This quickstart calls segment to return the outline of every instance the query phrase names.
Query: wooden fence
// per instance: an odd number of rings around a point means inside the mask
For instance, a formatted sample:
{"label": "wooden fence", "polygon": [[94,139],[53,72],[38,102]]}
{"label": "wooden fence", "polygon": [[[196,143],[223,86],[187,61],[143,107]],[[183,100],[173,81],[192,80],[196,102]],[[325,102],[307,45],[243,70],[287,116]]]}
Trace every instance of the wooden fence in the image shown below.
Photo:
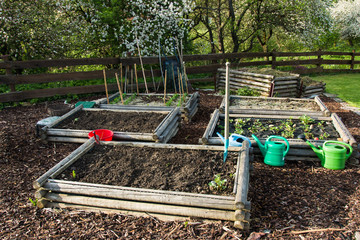
{"label": "wooden fence", "polygon": [[[105,92],[105,85],[95,85],[40,89],[21,91],[16,91],[16,85],[21,85],[26,84],[59,82],[75,80],[80,80],[103,79],[103,70],[91,71],[56,73],[26,74],[15,74],[22,71],[20,70],[29,69],[43,68],[60,69],[65,67],[91,65],[96,65],[105,66],[107,75],[113,77],[115,73],[119,73],[119,69],[120,63],[124,68],[134,66],[134,64],[140,65],[140,59],[137,57],[123,58],[96,58],[74,59],[41,60],[19,61],[9,61],[8,56],[1,56],[0,69],[5,69],[5,74],[0,76],[0,85],[4,84],[9,86],[10,92],[0,94],[0,102],[7,102],[22,101],[27,99],[47,97],[58,95]],[[360,53],[352,52],[330,52],[319,51],[315,52],[300,52],[296,53],[286,52],[252,53],[238,53],[195,55],[184,55],[183,60],[186,64],[186,71],[188,75],[197,74],[206,74],[211,77],[197,78],[192,78],[189,82],[213,82],[215,87],[217,69],[224,66],[225,61],[231,61],[231,68],[252,67],[256,66],[269,67],[275,69],[287,66],[292,68],[292,72],[302,74],[313,73],[336,72],[360,72],[359,66],[360,61],[355,59]],[[146,68],[145,72],[146,78],[157,77],[161,76],[161,72],[158,57],[143,57],[142,60]],[[109,91],[117,91],[117,85],[115,84],[108,84]],[[167,59],[175,59],[174,55],[166,58],[162,57],[162,63]],[[332,57],[345,58],[349,58],[346,60],[333,60]],[[150,66],[156,66],[152,73],[150,70]],[[141,71],[138,71],[137,76],[143,76]],[[346,66],[346,68],[335,68],[341,65]],[[148,84],[150,89],[151,90],[151,84]]]}

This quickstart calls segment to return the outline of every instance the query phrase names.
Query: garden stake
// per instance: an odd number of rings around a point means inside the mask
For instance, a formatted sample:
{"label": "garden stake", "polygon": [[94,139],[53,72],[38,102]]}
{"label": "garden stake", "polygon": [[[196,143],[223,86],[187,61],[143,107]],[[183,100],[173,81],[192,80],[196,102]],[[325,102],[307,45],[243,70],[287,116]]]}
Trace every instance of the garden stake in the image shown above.
{"label": "garden stake", "polygon": [[154,75],[153,70],[151,65],[150,67],[152,78],[154,90],[155,91],[157,92],[158,89],[156,89],[155,78],[154,80]]}
{"label": "garden stake", "polygon": [[178,81],[179,89],[180,103],[181,101],[181,84],[179,80],[179,71],[177,71],[178,77]]}
{"label": "garden stake", "polygon": [[127,93],[127,78],[128,68],[128,64],[125,68],[125,70],[124,83],[125,87],[124,92]]}
{"label": "garden stake", "polygon": [[136,39],[138,51],[140,62],[142,70],[144,82],[145,84],[146,91],[147,95],[149,93],[148,90],[146,79],[146,78],[145,74],[142,60],[141,55],[139,44],[139,41],[137,37],[137,33],[136,35]]}
{"label": "garden stake", "polygon": [[179,72],[179,76],[181,81],[181,85],[183,96],[184,94],[184,88],[183,77],[181,73],[182,72]]}
{"label": "garden stake", "polygon": [[171,67],[173,78],[174,89],[175,93],[177,93],[176,86],[175,78],[174,67],[173,63],[172,62]]}
{"label": "garden stake", "polygon": [[108,89],[107,89],[106,74],[105,69],[103,69],[104,81],[105,88],[107,101],[107,104],[109,104]]}
{"label": "garden stake", "polygon": [[188,90],[188,82],[187,84],[188,80],[186,72],[185,62],[183,62],[183,68],[185,80],[185,83],[187,94],[189,93]]}
{"label": "garden stake", "polygon": [[122,70],[123,67],[121,62],[120,64],[120,77],[121,89],[125,89],[122,87],[124,87],[123,84],[123,79],[121,78],[123,78],[122,74],[123,76],[123,68]]}
{"label": "garden stake", "polygon": [[224,158],[224,164],[225,162],[228,154],[229,138],[229,67],[230,63],[228,62],[226,62],[226,77],[225,96],[225,142],[224,140],[225,145]]}
{"label": "garden stake", "polygon": [[119,82],[118,75],[116,72],[115,75],[117,82],[118,87],[121,100],[121,101],[124,106],[124,103],[122,93],[121,87]]}
{"label": "garden stake", "polygon": [[136,81],[137,93],[137,95],[139,95],[139,91],[138,80],[137,71],[136,64],[134,64],[134,69]]}
{"label": "garden stake", "polygon": [[166,104],[166,86],[167,74],[167,70],[165,70],[165,74],[164,87],[164,104]]}
{"label": "garden stake", "polygon": [[133,73],[133,68],[130,68],[130,79],[131,93],[135,92],[133,90],[133,79],[134,81],[133,76],[134,78]]}

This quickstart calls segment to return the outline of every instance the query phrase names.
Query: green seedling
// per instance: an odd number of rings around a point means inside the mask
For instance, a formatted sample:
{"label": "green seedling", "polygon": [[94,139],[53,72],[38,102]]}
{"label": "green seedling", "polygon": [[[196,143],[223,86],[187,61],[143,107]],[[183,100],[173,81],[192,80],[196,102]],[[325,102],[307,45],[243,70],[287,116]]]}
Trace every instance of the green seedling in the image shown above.
{"label": "green seedling", "polygon": [[170,106],[171,105],[173,101],[177,99],[179,95],[178,94],[174,94],[166,103],[166,106]]}
{"label": "green seedling", "polygon": [[321,140],[322,140],[326,139],[331,135],[326,132],[325,132],[323,133],[319,136],[320,141]]}
{"label": "green seedling", "polygon": [[75,179],[76,177],[76,173],[74,169],[72,172],[72,178]]}
{"label": "green seedling", "polygon": [[220,174],[216,174],[218,175],[215,175],[214,180],[212,181],[208,184],[210,188],[210,189],[214,190],[219,191],[226,189],[226,184],[227,180],[225,179],[221,179],[221,175]]}
{"label": "green seedling", "polygon": [[314,122],[314,121],[315,120],[310,117],[306,115],[303,115],[299,118],[300,120],[304,125],[308,125]]}
{"label": "green seedling", "polygon": [[37,199],[33,200],[34,199],[29,198],[29,200],[32,204],[33,206],[37,206],[37,202],[38,200]]}
{"label": "green seedling", "polygon": [[134,93],[130,96],[132,97],[130,97],[124,101],[124,105],[127,105],[128,104],[136,98],[136,93]]}

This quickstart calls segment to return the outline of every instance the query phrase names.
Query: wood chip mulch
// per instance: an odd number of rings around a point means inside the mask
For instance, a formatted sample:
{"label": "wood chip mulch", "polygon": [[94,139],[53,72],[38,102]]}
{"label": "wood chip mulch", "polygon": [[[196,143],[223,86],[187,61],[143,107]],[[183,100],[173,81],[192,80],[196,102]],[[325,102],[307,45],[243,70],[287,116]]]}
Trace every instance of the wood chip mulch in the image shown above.
{"label": "wood chip mulch", "polygon": [[[248,232],[233,228],[229,222],[214,222],[210,223],[195,219],[188,222],[164,222],[152,217],[138,217],[116,214],[90,213],[76,210],[36,209],[28,199],[33,198],[32,182],[79,146],[75,144],[63,143],[43,143],[35,134],[35,126],[38,121],[49,116],[44,102],[39,104],[7,108],[0,111],[0,173],[1,177],[0,200],[0,239],[353,239],[360,234],[360,170],[357,158],[348,163],[344,170],[335,171],[322,168],[318,163],[306,162],[287,162],[284,168],[276,168],[265,165],[261,159],[254,159],[250,182],[249,199],[252,205],[251,214],[251,228]],[[214,109],[220,105],[221,99],[201,91],[200,109],[189,125],[182,125],[178,136],[171,143],[182,143],[197,144]],[[331,111],[337,112],[356,140],[360,143],[360,116],[350,111],[342,110],[338,103],[324,96],[323,100]]]}

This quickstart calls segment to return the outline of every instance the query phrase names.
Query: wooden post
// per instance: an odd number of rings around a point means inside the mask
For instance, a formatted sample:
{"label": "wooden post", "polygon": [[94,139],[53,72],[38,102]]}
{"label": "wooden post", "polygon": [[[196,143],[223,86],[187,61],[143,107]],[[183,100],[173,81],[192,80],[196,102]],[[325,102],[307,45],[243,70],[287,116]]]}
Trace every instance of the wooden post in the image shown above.
{"label": "wooden post", "polygon": [[[9,63],[10,67],[8,67],[4,70],[6,70],[6,75],[12,75],[12,70],[9,59],[9,55],[4,55],[3,58],[4,62]],[[15,85],[13,84],[9,84],[10,90],[11,92],[15,92],[16,90]]]}
{"label": "wooden post", "polygon": [[137,71],[136,64],[134,64],[134,70],[136,82],[137,91],[137,95],[139,95],[139,91],[138,80]]}
{"label": "wooden post", "polygon": [[276,69],[276,52],[274,49],[271,54],[272,58],[272,62],[271,60],[272,65],[272,69]]}
{"label": "wooden post", "polygon": [[122,104],[124,104],[122,93],[121,87],[119,82],[118,75],[116,72],[115,75],[117,82],[118,87],[121,100]]}
{"label": "wooden post", "polygon": [[104,82],[106,94],[107,102],[108,105],[109,103],[109,99],[107,85],[106,76],[106,72],[104,68],[103,70]]}
{"label": "wooden post", "polygon": [[354,68],[355,54],[355,48],[353,51],[352,49],[351,60],[350,70],[353,70]]}
{"label": "wooden post", "polygon": [[320,49],[317,53],[318,54],[317,58],[318,62],[316,65],[317,66],[317,70],[318,72],[322,72],[322,67],[321,69],[322,61],[322,53]]}

